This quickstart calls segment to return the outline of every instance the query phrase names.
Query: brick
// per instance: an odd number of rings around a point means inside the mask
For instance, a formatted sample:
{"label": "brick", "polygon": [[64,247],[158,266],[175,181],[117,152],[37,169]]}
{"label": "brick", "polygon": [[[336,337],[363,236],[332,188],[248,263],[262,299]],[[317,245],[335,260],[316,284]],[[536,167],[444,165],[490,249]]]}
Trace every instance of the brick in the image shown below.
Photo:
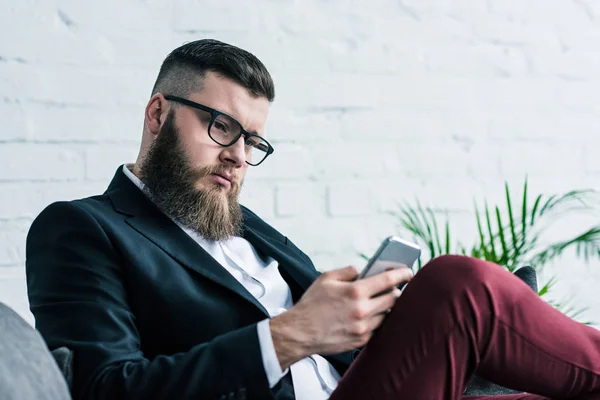
{"label": "brick", "polygon": [[29,309],[29,305],[27,293],[26,281],[24,275],[24,266],[18,267],[0,267],[0,276],[5,275],[5,271],[18,270],[20,271],[17,273],[10,273],[7,275],[19,275],[18,277],[10,278],[0,278],[0,302],[8,306],[23,318],[31,325],[34,326],[34,318]]}
{"label": "brick", "polygon": [[597,72],[600,67],[600,56],[592,51],[580,49],[574,49],[562,50],[551,48],[542,48],[531,51],[532,67],[536,73],[544,76],[555,77],[568,80],[595,80],[597,76]]}
{"label": "brick", "polygon": [[[444,143],[462,139],[466,137],[480,138],[487,129],[488,119],[485,114],[466,112],[454,112],[442,111],[436,112],[434,118],[429,111],[416,111],[399,110],[392,108],[381,108],[383,109],[348,112],[340,116],[341,131],[343,139],[350,139],[357,141],[371,142],[374,147],[378,145],[382,148],[391,143],[403,145],[417,143],[430,145],[437,143]],[[400,149],[399,145],[394,147]]]}
{"label": "brick", "polygon": [[479,83],[468,79],[437,77],[430,76],[422,79],[411,79],[404,77],[387,77],[373,78],[369,85],[375,93],[375,103],[379,107],[392,107],[407,111],[441,111],[439,110],[458,112],[477,109],[478,105],[477,90]]}
{"label": "brick", "polygon": [[[246,32],[241,35],[219,33],[220,38],[231,40],[233,44],[249,50],[263,62],[273,77],[277,90],[280,82],[279,76],[289,74],[321,74],[325,71],[329,71],[331,64],[331,44],[329,40],[323,38],[306,35],[280,35],[268,36],[255,32]],[[282,22],[278,20],[272,20],[263,17],[263,29],[280,29]],[[311,54],[311,62],[306,62],[306,54]]]}
{"label": "brick", "polygon": [[368,251],[370,245],[374,242],[378,244],[387,235],[394,231],[394,221],[386,216],[373,215],[368,218],[357,216],[348,216],[341,218],[314,218],[310,216],[301,216],[290,218],[279,218],[273,221],[274,227],[291,240],[303,251],[308,254],[325,253],[336,256],[336,267],[342,267],[358,257],[361,252]]}
{"label": "brick", "polygon": [[327,198],[328,214],[333,217],[344,216],[369,215],[372,211],[375,201],[372,195],[369,185],[364,183],[337,183],[335,184],[330,184],[327,189]]}
{"label": "brick", "polygon": [[172,25],[173,29],[177,31],[194,30],[206,32],[212,32],[222,30],[249,31],[257,28],[259,23],[259,13],[253,10],[254,6],[249,3],[239,2],[235,7],[227,6],[223,3],[216,0],[211,0],[200,2],[192,0],[177,0],[173,2],[173,14]]}
{"label": "brick", "polygon": [[314,163],[314,175],[315,179],[335,179],[360,178],[384,175],[388,171],[397,172],[400,168],[401,163],[399,159],[399,155],[393,146],[389,146],[389,142],[384,144],[380,143],[375,144],[369,143],[346,143],[341,150],[339,144],[335,144],[320,146],[313,151]]}
{"label": "brick", "polygon": [[251,167],[248,172],[248,176],[254,179],[296,179],[307,178],[310,176],[311,158],[312,158],[308,149],[302,146],[284,144],[280,144],[275,148],[275,152],[266,159],[263,163],[256,167]]}
{"label": "brick", "polygon": [[472,78],[488,79],[514,77],[523,77],[529,74],[529,64],[526,51],[520,48],[511,47],[485,43],[474,45],[439,47],[433,45],[431,50],[425,52],[425,66],[432,74],[464,78],[467,77]]}
{"label": "brick", "polygon": [[600,83],[596,81],[589,82],[569,81],[558,83],[557,95],[560,100],[560,105],[568,109],[569,111],[574,110],[578,111],[597,112],[600,110],[600,100],[597,95],[597,90],[600,89]]}
{"label": "brick", "polygon": [[25,254],[26,236],[32,220],[26,219],[13,219],[11,220],[0,220],[0,267],[9,266],[16,264],[23,264],[25,260]]}
{"label": "brick", "polygon": [[58,181],[63,180],[75,180],[83,178],[84,172],[84,163],[82,155],[78,148],[72,147],[55,145],[9,144],[5,144],[0,147],[0,181],[13,181],[28,180],[33,181],[54,180]]}
{"label": "brick", "polygon": [[488,11],[488,5],[484,3],[473,3],[468,0],[404,0],[400,3],[395,3],[399,9],[403,7],[411,9],[420,9],[425,15],[429,16],[429,14],[435,15],[439,14],[444,15],[451,13],[452,14],[463,15],[466,13],[472,13],[475,15],[481,14]]}
{"label": "brick", "polygon": [[54,107],[41,104],[32,104],[27,107],[28,124],[31,132],[30,138],[35,141],[43,142],[47,141],[56,142],[115,142],[119,143],[124,142],[139,143],[142,135],[143,119],[143,107],[105,111],[97,108],[59,107]]}
{"label": "brick", "polygon": [[[337,74],[333,75],[322,73],[318,75],[314,74],[282,74],[278,76],[278,102],[283,106],[304,109],[339,108],[372,107],[377,98],[377,94],[382,90],[383,86],[378,82],[379,78],[355,74]],[[314,84],[317,82],[326,82],[326,85]]]}
{"label": "brick", "polygon": [[24,107],[20,104],[10,103],[5,103],[2,105],[3,113],[3,128],[0,132],[0,142],[7,141],[21,141],[29,139],[31,135],[31,125]]}
{"label": "brick", "polygon": [[266,127],[266,139],[275,146],[280,143],[309,144],[333,143],[337,141],[341,140],[343,127],[341,122],[346,114],[351,114],[352,111],[341,109],[313,109],[305,111],[294,111],[283,109],[276,101],[270,112]]}
{"label": "brick", "polygon": [[24,280],[26,277],[26,273],[24,265],[15,264],[13,265],[3,266],[0,270],[0,280]]}
{"label": "brick", "polygon": [[582,170],[584,165],[583,160],[584,149],[582,145],[578,143],[533,143],[521,142],[516,145],[504,142],[499,142],[496,148],[498,153],[501,154],[500,161],[500,169],[503,176],[518,173],[524,176],[528,173],[542,173],[556,178],[569,176]]}
{"label": "brick", "polygon": [[128,163],[135,163],[139,149],[139,146],[134,145],[122,146],[111,145],[113,146],[104,145],[106,146],[96,146],[88,148],[85,153],[86,163],[86,179],[92,181],[98,180],[106,182],[110,181],[114,175],[116,170],[120,165]]}
{"label": "brick", "polygon": [[273,219],[275,215],[274,197],[275,187],[274,183],[256,181],[251,179],[246,179],[240,194],[240,203],[247,207],[263,219],[269,221]]}
{"label": "brick", "polygon": [[[42,103],[56,107],[74,106],[81,107],[127,105],[145,106],[152,86],[154,82],[156,71],[134,70],[111,70],[99,69],[93,66],[85,69],[65,66],[50,68],[40,68],[34,64],[28,63],[0,63],[0,89],[3,93],[4,98],[13,101]],[[65,82],[69,83],[68,89],[64,88]]]}
{"label": "brick", "polygon": [[517,0],[493,0],[489,2],[489,11],[492,16],[497,17],[502,17],[497,19],[505,19],[513,21],[525,22],[536,21],[552,21],[557,24],[580,24],[585,22],[589,22],[589,18],[584,11],[584,9],[579,6],[577,1],[567,2],[557,2],[555,8],[548,8],[548,1],[540,0],[531,0],[527,2],[520,2]]}
{"label": "brick", "polygon": [[522,21],[514,19],[492,18],[487,18],[468,20],[470,25],[475,39],[489,43],[513,46],[557,46],[560,44],[554,28],[549,20],[539,19],[534,19],[530,21]]}
{"label": "brick", "polygon": [[362,73],[408,75],[423,75],[427,68],[423,51],[417,46],[402,48],[398,46],[391,46],[384,41],[373,43],[372,38],[342,38],[328,42],[326,58],[333,73]]}
{"label": "brick", "polygon": [[595,148],[591,147],[585,147],[583,150],[583,159],[584,169],[587,174],[592,174],[596,175],[596,182],[598,182],[598,176],[597,176],[600,172],[600,156]]}
{"label": "brick", "polygon": [[558,90],[556,82],[552,80],[536,79],[495,79],[476,82],[475,96],[481,108],[492,110],[520,110],[538,111],[541,110],[548,111],[556,109],[560,103],[558,99]]}
{"label": "brick", "polygon": [[[75,0],[61,0],[56,10],[61,24],[73,31],[79,33],[85,29],[96,31],[150,33],[162,29],[167,32],[167,27],[148,23],[150,19],[163,19],[173,11],[171,4],[165,3],[153,3],[151,7],[144,3],[135,2],[123,4],[116,0],[109,0],[101,4],[100,3],[84,5]],[[104,29],[107,21],[110,21],[111,29]],[[117,7],[121,11],[117,13],[114,11]]]}
{"label": "brick", "polygon": [[472,210],[473,200],[487,198],[493,200],[502,199],[504,187],[502,181],[496,179],[492,181],[483,179],[479,180],[468,176],[445,177],[432,175],[428,177],[401,177],[394,179],[388,179],[371,182],[371,188],[372,196],[377,199],[378,210],[383,213],[398,213],[401,206],[417,207],[418,202],[423,207],[438,210],[457,211]]}
{"label": "brick", "polygon": [[559,113],[540,112],[536,113],[524,113],[520,112],[510,113],[495,113],[490,115],[488,125],[488,137],[498,140],[513,142],[514,141],[549,141],[555,143],[592,142],[600,140],[600,122],[594,115],[582,110],[575,110],[569,111],[565,110]]}
{"label": "brick", "polygon": [[317,183],[309,183],[300,182],[296,183],[287,183],[278,184],[276,188],[276,213],[277,217],[283,217],[306,216],[314,217],[326,215],[326,189],[325,185]]}
{"label": "brick", "polygon": [[107,182],[53,182],[12,182],[0,183],[0,219],[23,218],[33,218],[39,214],[46,206],[55,201],[64,201],[77,199],[103,193],[106,190]]}

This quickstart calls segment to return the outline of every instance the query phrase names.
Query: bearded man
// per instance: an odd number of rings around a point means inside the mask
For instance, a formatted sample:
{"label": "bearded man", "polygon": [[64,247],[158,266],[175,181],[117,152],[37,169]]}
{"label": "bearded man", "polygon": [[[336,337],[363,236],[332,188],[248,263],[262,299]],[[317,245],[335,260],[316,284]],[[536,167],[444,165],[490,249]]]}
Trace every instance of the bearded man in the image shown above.
{"label": "bearded man", "polygon": [[[572,321],[540,300],[530,288],[499,266],[465,257],[445,256],[431,261],[413,278],[409,268],[399,268],[357,281],[358,271],[351,266],[319,274],[308,256],[291,241],[237,201],[245,174],[253,168],[268,168],[268,158],[277,154],[265,136],[265,126],[274,91],[272,78],[262,63],[249,52],[215,40],[200,40],[178,47],[165,59],[145,110],[141,148],[136,162],[119,166],[107,190],[99,196],[50,204],[35,220],[27,237],[27,283],[31,310],[50,349],[66,347],[73,353],[72,395],[76,399],[296,399],[461,399],[465,384],[474,373],[503,385],[545,396],[591,399],[600,387],[600,334],[595,330]],[[543,399],[537,394],[514,394],[503,399]],[[398,287],[410,281],[401,295]]]}

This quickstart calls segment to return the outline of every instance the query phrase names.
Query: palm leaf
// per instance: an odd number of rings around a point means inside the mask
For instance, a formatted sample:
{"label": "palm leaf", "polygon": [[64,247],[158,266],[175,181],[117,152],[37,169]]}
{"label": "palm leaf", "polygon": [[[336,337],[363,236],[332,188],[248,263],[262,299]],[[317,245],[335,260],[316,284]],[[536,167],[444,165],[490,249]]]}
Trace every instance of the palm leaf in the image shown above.
{"label": "palm leaf", "polygon": [[474,257],[480,258],[480,255],[483,255],[484,259],[489,260],[491,255],[487,248],[486,241],[484,237],[483,229],[482,227],[480,214],[478,209],[475,204],[475,211],[478,231],[479,239],[479,245],[473,247],[472,253]]}
{"label": "palm leaf", "polygon": [[[504,231],[500,213],[500,210],[498,206],[495,206],[495,211],[498,227],[498,233],[497,235],[500,241],[502,251],[501,255],[498,260],[501,265],[506,265],[508,257],[508,249],[506,243]],[[492,242],[494,239],[492,236]]]}
{"label": "palm leaf", "polygon": [[554,243],[545,248],[545,249],[534,255],[531,261],[533,265],[541,265],[545,264],[564,253],[568,249],[575,246],[577,255],[583,253],[585,261],[589,261],[588,255],[593,254],[600,258],[600,226],[595,226],[571,239]]}
{"label": "palm leaf", "polygon": [[431,208],[427,208],[426,212],[429,217],[433,227],[433,238],[435,241],[437,252],[436,254],[439,255],[443,254],[443,251],[441,243],[440,238],[438,227],[437,220]]}
{"label": "palm leaf", "polygon": [[535,221],[535,218],[537,214],[537,211],[541,202],[542,198],[542,194],[538,195],[534,203],[534,205],[531,212],[530,226],[533,226]]}
{"label": "palm leaf", "polygon": [[528,210],[527,205],[527,196],[528,182],[527,177],[524,184],[522,206],[521,223],[522,229],[521,234],[522,236],[520,242],[520,249],[526,244],[527,225],[526,221],[527,221]]}
{"label": "palm leaf", "polygon": [[[400,207],[400,225],[414,236],[415,240],[421,244],[429,253],[431,259],[443,253],[443,248],[441,242],[437,220],[433,211],[431,208],[424,208],[417,200],[417,207],[413,208],[407,205]],[[449,225],[446,221],[447,229],[447,246],[449,246]]]}
{"label": "palm leaf", "polygon": [[512,247],[515,251],[515,258],[518,254],[519,249],[517,240],[517,236],[516,232],[512,207],[508,183],[505,183],[505,192],[507,205],[508,217],[512,242]]}
{"label": "palm leaf", "polygon": [[498,260],[495,247],[494,240],[495,235],[492,229],[492,225],[488,206],[486,201],[485,203],[485,213],[486,223],[488,231],[489,237],[490,250],[490,254],[492,258],[490,261],[497,262]]}
{"label": "palm leaf", "polygon": [[449,222],[450,221],[446,220],[445,225],[445,254],[450,254],[451,252],[450,235],[450,231]]}
{"label": "palm leaf", "polygon": [[541,297],[545,295],[549,292],[551,288],[555,283],[555,277],[552,277],[540,290],[539,288],[538,295]]}
{"label": "palm leaf", "polygon": [[[442,254],[449,254],[454,247],[457,253],[483,259],[497,263],[512,271],[524,261],[539,271],[548,262],[560,256],[569,249],[574,249],[577,256],[586,260],[593,258],[600,259],[600,225],[591,228],[575,236],[548,244],[542,240],[544,235],[558,218],[565,217],[571,212],[591,209],[596,205],[591,194],[597,193],[592,190],[573,190],[563,194],[530,196],[527,177],[524,182],[520,209],[521,215],[516,215],[508,183],[504,183],[506,209],[497,205],[490,206],[485,200],[483,209],[479,208],[475,200],[474,207],[478,238],[472,246],[466,247],[458,243],[452,247],[449,222],[447,217],[441,233],[434,209],[422,206],[418,201],[414,208],[407,204],[402,206],[398,216],[402,227],[410,232],[432,258]],[[560,303],[553,303],[557,308],[574,318],[580,318],[584,310]],[[538,294],[543,297],[550,291],[555,281],[554,277],[540,289]],[[532,205],[529,204],[529,198],[533,199]]]}

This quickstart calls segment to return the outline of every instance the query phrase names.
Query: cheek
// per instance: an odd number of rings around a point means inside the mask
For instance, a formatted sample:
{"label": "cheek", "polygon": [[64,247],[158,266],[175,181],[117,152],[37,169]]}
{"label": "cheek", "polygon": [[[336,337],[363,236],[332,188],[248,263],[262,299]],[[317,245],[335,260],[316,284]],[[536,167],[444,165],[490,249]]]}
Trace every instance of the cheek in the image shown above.
{"label": "cheek", "polygon": [[245,178],[247,171],[248,173],[249,165],[245,163],[244,162],[244,166],[241,169],[238,174],[240,183]]}
{"label": "cheek", "polygon": [[196,167],[204,166],[208,164],[213,164],[217,161],[222,148],[209,137],[206,131],[206,127],[202,126],[197,120],[184,120],[179,128],[179,136],[182,147],[191,164]]}
{"label": "cheek", "polygon": [[194,139],[187,143],[183,143],[185,152],[192,165],[196,167],[201,167],[210,164],[218,163],[219,155],[222,149],[219,145],[213,142],[208,142],[201,140]]}

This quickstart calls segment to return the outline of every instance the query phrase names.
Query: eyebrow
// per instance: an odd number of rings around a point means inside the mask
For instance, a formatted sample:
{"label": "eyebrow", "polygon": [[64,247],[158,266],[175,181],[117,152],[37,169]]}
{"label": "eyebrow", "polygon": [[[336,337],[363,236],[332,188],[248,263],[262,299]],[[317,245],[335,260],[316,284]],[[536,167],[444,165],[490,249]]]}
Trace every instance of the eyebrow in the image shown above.
{"label": "eyebrow", "polygon": [[239,120],[228,113],[222,111],[214,108],[212,109],[231,118],[237,122],[245,131],[251,134],[258,135],[256,136],[264,137],[256,131],[255,130],[253,131],[246,130],[242,124]]}

